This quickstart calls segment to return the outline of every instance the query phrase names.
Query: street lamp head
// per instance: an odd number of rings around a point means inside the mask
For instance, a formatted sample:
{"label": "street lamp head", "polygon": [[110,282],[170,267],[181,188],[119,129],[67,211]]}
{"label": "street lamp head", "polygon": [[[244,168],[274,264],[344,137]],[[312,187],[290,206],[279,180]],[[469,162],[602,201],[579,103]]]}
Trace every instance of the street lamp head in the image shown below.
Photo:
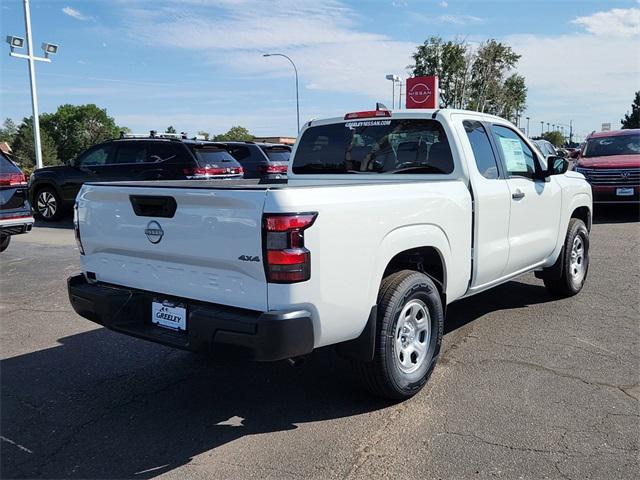
{"label": "street lamp head", "polygon": [[45,56],[51,55],[55,55],[57,53],[58,49],[58,45],[53,44],[44,42],[43,44],[42,42],[42,48],[45,53]]}
{"label": "street lamp head", "polygon": [[400,77],[398,75],[392,74],[387,74],[385,78],[388,80],[395,82],[399,82],[400,81]]}
{"label": "street lamp head", "polygon": [[268,54],[263,54],[263,57],[269,57],[273,55],[271,54],[266,53]]}
{"label": "street lamp head", "polygon": [[15,48],[23,48],[24,46],[24,40],[23,38],[10,35],[6,37],[6,41],[10,46],[12,50]]}

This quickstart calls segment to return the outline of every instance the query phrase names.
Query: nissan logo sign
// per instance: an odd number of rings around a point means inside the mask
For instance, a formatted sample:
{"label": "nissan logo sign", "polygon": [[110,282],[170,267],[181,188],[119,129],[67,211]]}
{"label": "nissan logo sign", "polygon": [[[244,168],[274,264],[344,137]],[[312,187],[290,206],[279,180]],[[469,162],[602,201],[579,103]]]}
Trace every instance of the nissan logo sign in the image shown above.
{"label": "nissan logo sign", "polygon": [[150,221],[147,226],[144,232],[148,239],[151,243],[156,244],[160,242],[164,234],[163,229],[157,221]]}
{"label": "nissan logo sign", "polygon": [[417,83],[412,87],[408,93],[409,97],[416,103],[420,104],[424,103],[428,100],[431,95],[431,89],[424,83]]}

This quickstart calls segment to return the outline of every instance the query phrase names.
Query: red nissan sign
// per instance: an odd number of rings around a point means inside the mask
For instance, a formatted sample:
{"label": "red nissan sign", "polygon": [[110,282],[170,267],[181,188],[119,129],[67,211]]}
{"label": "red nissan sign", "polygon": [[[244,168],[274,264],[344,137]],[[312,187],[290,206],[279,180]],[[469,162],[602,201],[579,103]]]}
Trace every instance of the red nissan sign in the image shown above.
{"label": "red nissan sign", "polygon": [[406,109],[433,109],[438,108],[438,76],[424,76],[420,77],[407,78],[406,82]]}

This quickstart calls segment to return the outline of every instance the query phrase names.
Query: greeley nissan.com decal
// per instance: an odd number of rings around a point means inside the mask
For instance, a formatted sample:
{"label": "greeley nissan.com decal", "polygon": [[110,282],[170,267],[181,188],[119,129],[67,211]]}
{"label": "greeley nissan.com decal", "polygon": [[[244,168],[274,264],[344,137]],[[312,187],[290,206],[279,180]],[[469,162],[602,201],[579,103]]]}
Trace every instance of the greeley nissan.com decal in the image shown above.
{"label": "greeley nissan.com decal", "polygon": [[370,120],[368,121],[361,121],[349,122],[345,123],[345,127],[352,129],[360,127],[379,126],[387,126],[391,124],[391,120]]}

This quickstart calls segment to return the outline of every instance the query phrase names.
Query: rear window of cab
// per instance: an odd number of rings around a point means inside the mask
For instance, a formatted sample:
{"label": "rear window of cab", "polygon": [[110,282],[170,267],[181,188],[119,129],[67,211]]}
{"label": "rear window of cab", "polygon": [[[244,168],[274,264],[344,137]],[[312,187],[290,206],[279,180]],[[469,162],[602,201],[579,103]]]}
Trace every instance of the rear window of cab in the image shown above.
{"label": "rear window of cab", "polygon": [[314,126],[307,129],[302,136],[296,151],[292,171],[296,174],[426,174],[449,174],[455,169],[449,142],[441,124],[435,120],[423,119],[359,119],[335,124]]}

